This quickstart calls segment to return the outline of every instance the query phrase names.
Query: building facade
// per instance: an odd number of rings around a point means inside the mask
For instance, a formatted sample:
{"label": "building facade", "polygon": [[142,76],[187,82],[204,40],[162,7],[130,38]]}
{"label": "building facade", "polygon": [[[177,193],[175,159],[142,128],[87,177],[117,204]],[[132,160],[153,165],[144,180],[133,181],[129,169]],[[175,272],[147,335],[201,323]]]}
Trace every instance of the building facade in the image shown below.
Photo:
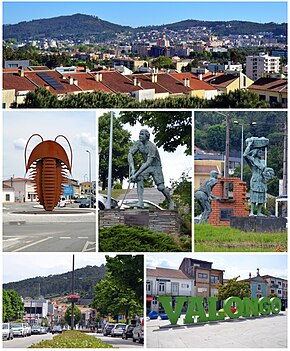
{"label": "building facade", "polygon": [[280,69],[280,57],[274,57],[270,56],[267,54],[261,53],[260,55],[256,56],[247,56],[246,59],[246,75],[254,81],[261,77],[266,73],[278,73]]}

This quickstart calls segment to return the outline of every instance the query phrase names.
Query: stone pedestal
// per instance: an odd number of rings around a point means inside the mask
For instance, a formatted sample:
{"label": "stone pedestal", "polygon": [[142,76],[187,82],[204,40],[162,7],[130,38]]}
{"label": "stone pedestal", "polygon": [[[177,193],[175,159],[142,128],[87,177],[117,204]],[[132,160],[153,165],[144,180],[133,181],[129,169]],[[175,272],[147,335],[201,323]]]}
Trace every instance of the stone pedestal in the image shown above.
{"label": "stone pedestal", "polygon": [[99,228],[106,228],[118,225],[123,224],[129,227],[132,226],[141,226],[146,227],[155,231],[170,234],[179,234],[181,221],[176,211],[165,210],[163,211],[152,211],[141,209],[128,209],[124,210],[116,209],[107,210],[99,211]]}
{"label": "stone pedestal", "polygon": [[260,216],[242,217],[235,216],[230,218],[230,227],[238,229],[245,232],[268,233],[282,233],[286,231],[286,227],[287,221],[284,217],[264,217]]}

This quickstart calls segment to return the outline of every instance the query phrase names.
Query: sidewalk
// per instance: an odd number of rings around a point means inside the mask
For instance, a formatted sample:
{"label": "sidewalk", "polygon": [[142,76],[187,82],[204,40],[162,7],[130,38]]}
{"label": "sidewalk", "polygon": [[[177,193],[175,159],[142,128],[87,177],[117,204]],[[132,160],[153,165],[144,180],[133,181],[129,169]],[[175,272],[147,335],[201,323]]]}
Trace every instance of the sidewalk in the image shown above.
{"label": "sidewalk", "polygon": [[217,322],[212,322],[187,326],[183,325],[175,326],[167,328],[165,326],[171,324],[167,319],[166,321],[158,320],[146,321],[146,335],[148,348],[287,348],[287,316],[286,312],[280,312],[280,314],[269,316],[245,319],[241,318],[236,320],[229,320]]}

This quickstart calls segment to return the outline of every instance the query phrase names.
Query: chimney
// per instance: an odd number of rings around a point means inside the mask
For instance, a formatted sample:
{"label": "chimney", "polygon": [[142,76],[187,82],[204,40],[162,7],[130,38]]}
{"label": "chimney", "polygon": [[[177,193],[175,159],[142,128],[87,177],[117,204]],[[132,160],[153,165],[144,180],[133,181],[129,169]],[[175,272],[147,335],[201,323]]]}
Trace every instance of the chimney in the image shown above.
{"label": "chimney", "polygon": [[251,272],[249,272],[249,279],[251,279]]}
{"label": "chimney", "polygon": [[152,73],[151,78],[152,83],[156,82],[155,81],[155,75],[156,74]]}
{"label": "chimney", "polygon": [[141,88],[141,81],[138,81],[137,85],[139,85],[137,86]]}
{"label": "chimney", "polygon": [[76,78],[73,79],[73,84],[76,86],[78,86],[78,79]]}
{"label": "chimney", "polygon": [[99,78],[99,82],[102,82],[102,73],[98,73]]}
{"label": "chimney", "polygon": [[24,77],[25,75],[24,69],[20,66],[18,70],[18,72],[20,77]]}
{"label": "chimney", "polygon": [[198,75],[198,79],[202,81],[203,76],[202,73],[199,73]]}
{"label": "chimney", "polygon": [[156,74],[154,78],[154,82],[157,83],[158,79],[158,75]]}
{"label": "chimney", "polygon": [[184,78],[183,81],[185,87],[189,87],[190,85],[190,79],[188,78]]}
{"label": "chimney", "polygon": [[69,77],[69,85],[73,85],[74,81],[73,83],[74,80],[73,77],[69,76],[68,79]]}
{"label": "chimney", "polygon": [[137,79],[138,78],[134,77],[133,82],[134,86],[137,86]]}
{"label": "chimney", "polygon": [[257,276],[260,276],[259,269],[258,267],[257,270]]}
{"label": "chimney", "polygon": [[47,83],[46,85],[45,83],[44,88],[49,91],[50,89],[50,87]]}

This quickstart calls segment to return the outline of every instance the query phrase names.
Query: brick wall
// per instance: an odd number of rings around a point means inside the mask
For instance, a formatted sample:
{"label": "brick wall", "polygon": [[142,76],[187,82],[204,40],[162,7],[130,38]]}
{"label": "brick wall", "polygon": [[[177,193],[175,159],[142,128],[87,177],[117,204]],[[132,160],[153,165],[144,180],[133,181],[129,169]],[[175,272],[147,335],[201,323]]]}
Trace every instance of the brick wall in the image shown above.
{"label": "brick wall", "polygon": [[[245,208],[247,208],[246,197],[246,182],[241,181],[239,178],[219,178],[217,183],[212,192],[216,196],[222,198],[221,202],[215,200],[211,202],[212,212],[207,223],[219,226],[230,226],[230,220],[221,220],[220,218],[221,210],[225,210],[232,209],[231,216],[249,216],[249,211]],[[223,198],[224,182],[228,182],[233,184],[233,194],[232,198],[228,199],[223,199]]]}
{"label": "brick wall", "polygon": [[114,226],[121,224],[125,224],[129,221],[134,225],[145,226],[155,231],[170,234],[180,234],[180,226],[181,222],[178,214],[174,211],[164,210],[166,211],[152,211],[139,209],[137,210],[109,210],[99,211],[99,228],[106,228]]}

